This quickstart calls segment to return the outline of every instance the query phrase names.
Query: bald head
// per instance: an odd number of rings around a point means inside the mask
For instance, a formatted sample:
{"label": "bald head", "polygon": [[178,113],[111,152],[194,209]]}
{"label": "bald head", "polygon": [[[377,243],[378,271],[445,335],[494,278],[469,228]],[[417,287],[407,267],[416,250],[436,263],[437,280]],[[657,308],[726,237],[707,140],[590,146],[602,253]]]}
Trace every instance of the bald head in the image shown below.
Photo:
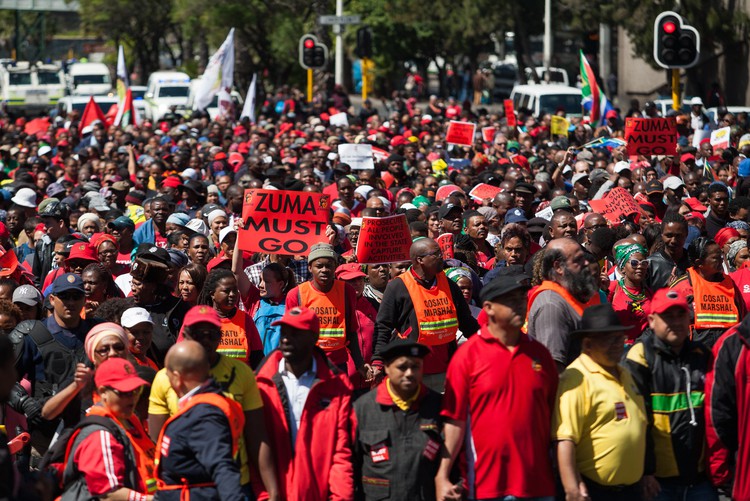
{"label": "bald head", "polygon": [[439,246],[433,239],[427,238],[421,238],[412,243],[410,250],[410,258],[412,262],[416,262],[417,257],[418,257],[430,254],[440,250]]}
{"label": "bald head", "polygon": [[165,367],[169,373],[176,372],[186,382],[191,382],[201,384],[208,378],[210,365],[207,354],[202,346],[198,342],[190,340],[185,340],[172,346],[167,353],[165,360]]}

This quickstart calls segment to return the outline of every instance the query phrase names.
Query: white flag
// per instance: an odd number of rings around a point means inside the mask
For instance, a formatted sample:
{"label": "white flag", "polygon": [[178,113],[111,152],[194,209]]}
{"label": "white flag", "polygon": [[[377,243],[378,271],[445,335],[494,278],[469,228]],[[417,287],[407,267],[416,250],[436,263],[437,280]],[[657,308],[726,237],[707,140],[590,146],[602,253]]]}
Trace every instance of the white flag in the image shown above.
{"label": "white flag", "polygon": [[129,88],[129,79],[124,54],[124,49],[122,45],[120,45],[118,51],[118,56],[116,74],[116,89],[118,96],[118,107],[114,124],[118,124],[121,122],[125,106],[125,101],[127,88]]}
{"label": "white flag", "polygon": [[194,110],[202,110],[208,107],[216,94],[222,91],[219,100],[220,113],[224,113],[225,107],[231,107],[231,100],[229,96],[232,87],[234,68],[234,28],[232,28],[229,33],[226,39],[217,51],[210,59],[197,87],[193,107]]}
{"label": "white flag", "polygon": [[248,91],[242,112],[240,116],[240,119],[247,117],[250,119],[251,123],[255,123],[255,114],[256,90],[256,86],[257,74],[254,74]]}

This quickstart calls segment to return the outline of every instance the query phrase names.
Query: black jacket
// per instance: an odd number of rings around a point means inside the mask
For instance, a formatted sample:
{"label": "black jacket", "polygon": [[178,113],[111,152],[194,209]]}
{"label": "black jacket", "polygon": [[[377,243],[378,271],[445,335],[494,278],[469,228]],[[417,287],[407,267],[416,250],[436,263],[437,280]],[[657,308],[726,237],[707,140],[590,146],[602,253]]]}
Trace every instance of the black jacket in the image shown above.
{"label": "black jacket", "polygon": [[[693,484],[705,478],[705,463],[704,459],[705,429],[704,402],[705,376],[709,369],[712,357],[710,351],[701,343],[687,340],[679,354],[675,354],[667,344],[656,336],[651,329],[647,329],[628,353],[626,364],[645,399],[649,422],[645,474],[654,474],[660,478],[676,478],[687,484]],[[688,389],[691,401],[688,403]]]}
{"label": "black jacket", "polygon": [[672,273],[673,268],[676,267],[675,276],[676,277],[686,274],[690,264],[685,251],[682,257],[676,264],[662,249],[648,257],[649,267],[646,283],[646,287],[652,291],[655,291],[661,288],[669,287],[669,278]]}

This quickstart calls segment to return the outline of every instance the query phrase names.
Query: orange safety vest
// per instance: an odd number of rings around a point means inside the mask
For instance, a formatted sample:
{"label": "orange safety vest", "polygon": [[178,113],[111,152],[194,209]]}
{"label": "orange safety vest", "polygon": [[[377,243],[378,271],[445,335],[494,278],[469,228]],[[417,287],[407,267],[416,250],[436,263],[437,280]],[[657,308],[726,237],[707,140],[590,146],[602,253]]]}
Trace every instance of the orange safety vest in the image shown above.
{"label": "orange safety vest", "polygon": [[579,316],[582,316],[584,310],[590,306],[596,305],[601,303],[601,299],[598,290],[587,303],[582,303],[573,297],[569,291],[556,282],[545,280],[533,291],[528,300],[526,321],[523,326],[522,331],[526,333],[528,326],[528,318],[533,302],[540,293],[547,290],[553,291],[563,297]]}
{"label": "orange safety vest", "polygon": [[119,420],[105,407],[101,405],[94,405],[88,410],[87,415],[94,415],[108,418],[113,420],[124,430],[133,448],[137,470],[141,479],[146,486],[148,494],[156,491],[156,481],[154,473],[154,459],[156,451],[155,446],[146,432],[137,416],[133,415],[124,423]]}
{"label": "orange safety vest", "polygon": [[443,345],[455,340],[458,329],[457,313],[447,277],[442,271],[436,275],[436,285],[428,289],[417,283],[411,270],[408,270],[397,278],[401,279],[406,287],[412,302],[415,312],[419,330],[418,342],[430,346]]}
{"label": "orange safety vest", "polygon": [[735,289],[734,284],[730,277],[725,275],[721,282],[711,282],[705,279],[691,267],[687,270],[693,290],[694,299],[693,304],[695,316],[694,329],[727,328],[732,327],[740,321],[739,312],[736,304]]}
{"label": "orange safety vest", "polygon": [[167,420],[160,432],[157,442],[155,461],[156,483],[158,490],[181,490],[180,501],[190,501],[189,489],[201,487],[216,487],[214,482],[190,484],[183,477],[180,484],[166,484],[160,476],[160,461],[162,454],[168,452],[168,442],[164,445],[164,434],[169,424],[195,406],[202,404],[212,405],[220,409],[227,418],[232,436],[232,454],[235,458],[239,451],[239,443],[243,433],[245,421],[244,413],[239,403],[227,397],[214,393],[201,393],[192,397],[173,415]]}
{"label": "orange safety vest", "polygon": [[217,352],[227,357],[239,359],[247,363],[249,359],[250,350],[247,335],[247,329],[246,324],[248,315],[243,311],[238,308],[235,314],[232,318],[221,318],[221,340]]}
{"label": "orange safety vest", "polygon": [[309,281],[299,285],[299,305],[309,308],[317,314],[320,324],[320,333],[317,345],[326,352],[331,352],[346,348],[346,305],[345,282],[338,280],[334,280],[334,286],[327,294],[316,290]]}

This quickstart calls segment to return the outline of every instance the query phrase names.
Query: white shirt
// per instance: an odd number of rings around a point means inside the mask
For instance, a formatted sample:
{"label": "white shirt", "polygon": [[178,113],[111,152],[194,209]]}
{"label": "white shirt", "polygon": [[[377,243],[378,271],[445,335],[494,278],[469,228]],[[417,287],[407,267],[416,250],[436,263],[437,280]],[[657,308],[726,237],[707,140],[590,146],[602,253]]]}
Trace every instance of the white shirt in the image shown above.
{"label": "white shirt", "polygon": [[292,449],[295,449],[297,433],[300,425],[301,417],[306,401],[317,372],[317,366],[314,356],[311,369],[307,371],[298,379],[293,372],[286,370],[285,361],[284,357],[280,360],[278,372],[281,376],[285,386],[290,406],[289,411],[291,415],[287,416],[290,428]]}

